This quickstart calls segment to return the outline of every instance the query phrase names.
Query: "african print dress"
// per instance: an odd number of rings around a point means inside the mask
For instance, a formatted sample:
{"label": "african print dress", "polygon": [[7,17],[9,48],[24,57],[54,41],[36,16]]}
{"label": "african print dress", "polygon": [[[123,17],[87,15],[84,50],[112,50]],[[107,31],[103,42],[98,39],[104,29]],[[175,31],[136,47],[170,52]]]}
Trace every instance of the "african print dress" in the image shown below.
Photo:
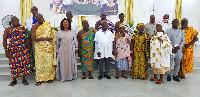
{"label": "african print dress", "polygon": [[122,70],[128,70],[132,63],[131,64],[130,49],[130,43],[126,41],[129,41],[129,37],[127,33],[125,33],[125,37],[118,37],[120,38],[114,37],[117,39],[116,43],[116,47],[118,55],[117,55],[115,59],[117,60],[115,62],[116,66],[115,68]]}
{"label": "african print dress", "polygon": [[133,35],[132,39],[135,40],[133,52],[134,52],[134,57],[132,65],[131,76],[135,78],[148,78],[148,58],[146,57],[149,57],[148,44],[149,39],[150,37],[148,33],[144,33],[144,34],[140,36],[141,35],[135,34]]}
{"label": "african print dress", "polygon": [[8,50],[10,53],[9,61],[9,65],[11,70],[12,78],[16,78],[20,77],[25,76],[30,72],[29,52],[26,46],[25,45],[26,41],[28,37],[25,36],[28,36],[29,32],[27,31],[25,31],[25,27],[21,26],[20,26],[18,27],[17,27],[9,31],[8,36],[9,42],[9,46]]}
{"label": "african print dress", "polygon": [[[194,48],[194,44],[192,45],[186,49],[183,47],[184,54],[183,61],[182,59],[179,73],[179,76],[184,76],[188,73],[194,72],[193,71],[193,64],[194,56],[193,52]],[[189,44],[193,39],[195,35],[198,35],[198,32],[192,27],[188,27],[182,30],[185,32],[185,44]]]}
{"label": "african print dress", "polygon": [[94,59],[94,53],[95,49],[94,45],[95,45],[94,39],[96,31],[97,30],[93,28],[89,28],[89,31],[82,34],[81,37],[81,58],[80,56],[81,61],[82,71],[85,72],[92,71],[96,68],[97,64],[95,60]]}

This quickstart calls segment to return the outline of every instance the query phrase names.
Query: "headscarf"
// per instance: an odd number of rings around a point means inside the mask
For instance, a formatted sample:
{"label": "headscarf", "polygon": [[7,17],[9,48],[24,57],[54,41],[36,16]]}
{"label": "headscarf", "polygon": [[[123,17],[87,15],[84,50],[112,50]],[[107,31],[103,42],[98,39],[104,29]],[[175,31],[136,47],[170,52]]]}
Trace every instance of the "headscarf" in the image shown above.
{"label": "headscarf", "polygon": [[138,23],[136,27],[137,31],[141,25],[142,26],[145,28],[145,24],[143,23]]}

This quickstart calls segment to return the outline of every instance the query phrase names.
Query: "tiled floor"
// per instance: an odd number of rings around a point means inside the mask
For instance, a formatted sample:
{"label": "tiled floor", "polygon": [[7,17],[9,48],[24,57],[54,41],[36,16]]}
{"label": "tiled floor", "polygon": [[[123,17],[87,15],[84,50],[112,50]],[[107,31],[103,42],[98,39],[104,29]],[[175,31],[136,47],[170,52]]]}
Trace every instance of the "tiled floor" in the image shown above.
{"label": "tiled floor", "polygon": [[[181,80],[181,82],[176,82],[173,80],[170,82],[166,81],[166,75],[165,78],[165,83],[159,85],[149,81],[149,79],[145,80],[135,79],[134,80],[130,78],[126,79],[121,78],[117,80],[118,79],[114,79],[114,72],[111,72],[112,79],[108,80],[104,78],[102,80],[98,80],[97,78],[97,74],[94,74],[95,79],[91,80],[87,79],[85,80],[81,80],[80,76],[75,80],[71,82],[62,82],[55,80],[53,84],[44,83],[43,82],[41,86],[35,86],[34,84],[35,82],[34,75],[31,75],[27,76],[28,82],[31,83],[27,86],[25,86],[21,83],[21,79],[22,78],[18,79],[18,84],[12,87],[13,86],[7,86],[11,81],[11,76],[0,76],[0,97],[200,97],[199,95],[200,89],[200,70],[196,69],[193,73],[187,75],[187,79]],[[152,74],[150,74],[151,78]]]}

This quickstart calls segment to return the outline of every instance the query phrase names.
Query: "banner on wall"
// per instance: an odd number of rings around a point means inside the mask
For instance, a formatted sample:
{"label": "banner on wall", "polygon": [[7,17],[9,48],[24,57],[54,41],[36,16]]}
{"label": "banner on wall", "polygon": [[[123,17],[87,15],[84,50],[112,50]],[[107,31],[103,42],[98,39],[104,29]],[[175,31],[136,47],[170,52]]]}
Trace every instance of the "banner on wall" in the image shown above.
{"label": "banner on wall", "polygon": [[118,11],[118,5],[117,0],[49,0],[51,1],[50,6],[50,12],[53,14],[66,14],[67,11],[71,11],[74,15],[101,15],[99,14],[104,13],[108,16],[109,15],[117,15]]}

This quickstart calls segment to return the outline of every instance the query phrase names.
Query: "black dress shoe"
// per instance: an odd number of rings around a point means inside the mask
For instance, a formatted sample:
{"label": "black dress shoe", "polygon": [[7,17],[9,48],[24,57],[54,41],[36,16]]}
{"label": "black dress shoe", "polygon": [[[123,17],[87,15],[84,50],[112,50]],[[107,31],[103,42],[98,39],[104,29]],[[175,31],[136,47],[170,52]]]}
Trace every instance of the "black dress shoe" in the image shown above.
{"label": "black dress shoe", "polygon": [[110,79],[112,78],[108,75],[104,75],[104,77],[108,78],[106,79]]}
{"label": "black dress shoe", "polygon": [[172,78],[174,79],[174,80],[178,82],[180,82],[179,78],[177,76]]}
{"label": "black dress shoe", "polygon": [[171,81],[171,76],[167,76],[167,81]]}
{"label": "black dress shoe", "polygon": [[100,80],[104,77],[102,75],[99,75],[98,79]]}

